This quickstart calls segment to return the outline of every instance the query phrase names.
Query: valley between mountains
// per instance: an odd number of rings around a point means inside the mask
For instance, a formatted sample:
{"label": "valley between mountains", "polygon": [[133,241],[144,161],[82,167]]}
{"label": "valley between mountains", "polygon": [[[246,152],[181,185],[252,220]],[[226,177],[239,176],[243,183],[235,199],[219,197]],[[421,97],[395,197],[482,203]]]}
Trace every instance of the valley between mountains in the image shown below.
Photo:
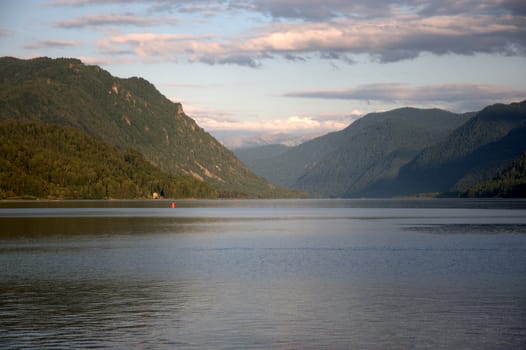
{"label": "valley between mountains", "polygon": [[331,198],[386,197],[426,195],[523,197],[526,180],[524,165],[526,146],[526,101],[509,104],[495,104],[475,112],[459,114],[437,109],[402,108],[390,111],[365,115],[342,130],[324,135],[295,146],[270,145],[232,150],[226,148],[185,113],[181,104],[170,101],[146,80],[136,77],[126,79],[116,78],[98,66],[85,65],[80,60],[40,58],[25,60],[5,56],[0,61],[0,198],[102,199],[107,198],[151,198],[154,192],[168,198],[260,198],[327,197]]}
{"label": "valley between mountains", "polygon": [[425,195],[431,196],[442,195],[456,196],[475,195],[479,192],[471,190],[481,183],[492,180],[497,181],[500,173],[511,167],[516,167],[515,177],[498,192],[507,196],[523,196],[516,191],[503,188],[525,183],[525,173],[518,167],[526,149],[526,101],[507,105],[499,104],[489,106],[478,112],[457,114],[437,109],[402,108],[381,113],[371,113],[358,120],[343,130],[322,136],[294,147],[286,147],[282,145],[271,145],[255,148],[236,149],[236,155],[257,174],[278,185],[307,192],[315,197],[347,198],[366,197],[387,197]]}

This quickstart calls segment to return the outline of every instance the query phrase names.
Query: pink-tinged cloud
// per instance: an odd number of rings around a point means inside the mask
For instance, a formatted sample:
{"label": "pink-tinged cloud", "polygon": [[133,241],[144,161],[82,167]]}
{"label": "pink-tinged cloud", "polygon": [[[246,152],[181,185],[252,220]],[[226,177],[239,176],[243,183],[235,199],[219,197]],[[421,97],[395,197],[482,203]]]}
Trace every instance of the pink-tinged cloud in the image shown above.
{"label": "pink-tinged cloud", "polygon": [[126,53],[132,53],[145,60],[152,59],[160,59],[170,61],[177,61],[183,59],[193,62],[201,62],[209,64],[225,64],[229,63],[233,64],[253,66],[255,64],[252,58],[240,54],[236,44],[226,41],[222,41],[213,35],[160,34],[156,33],[131,33],[125,34],[114,35],[99,41],[97,45],[100,51],[105,54]]}
{"label": "pink-tinged cloud", "polygon": [[109,66],[119,64],[124,64],[130,63],[134,62],[129,58],[116,56],[117,57],[105,57],[105,58],[89,56],[81,56],[77,57],[79,59],[84,63],[88,65]]}
{"label": "pink-tinged cloud", "polygon": [[241,48],[256,52],[305,54],[311,52],[349,54],[368,54],[383,62],[388,62],[417,57],[420,53],[427,52],[439,55],[449,53],[469,55],[479,52],[509,54],[524,54],[526,46],[526,19],[515,18],[508,16],[492,17],[445,16],[425,18],[408,15],[402,15],[391,19],[361,20],[341,20],[324,23],[276,24],[266,27],[265,32],[245,42]]}
{"label": "pink-tinged cloud", "polygon": [[273,23],[249,33],[230,37],[223,37],[216,35],[197,36],[173,34],[143,33],[135,33],[109,36],[100,42],[99,46],[103,52],[132,52],[143,58],[170,60],[185,60],[210,64],[235,64],[256,67],[264,60],[279,56],[289,59],[309,59],[314,54],[322,58],[345,59],[352,62],[352,55],[366,54],[381,62],[391,62],[418,57],[421,53],[471,55],[477,53],[512,55],[526,55],[526,17],[514,17],[509,15],[493,16],[442,16],[422,18],[414,15],[401,14],[387,19],[383,18],[370,20],[356,19],[343,19],[326,22],[286,23]]}

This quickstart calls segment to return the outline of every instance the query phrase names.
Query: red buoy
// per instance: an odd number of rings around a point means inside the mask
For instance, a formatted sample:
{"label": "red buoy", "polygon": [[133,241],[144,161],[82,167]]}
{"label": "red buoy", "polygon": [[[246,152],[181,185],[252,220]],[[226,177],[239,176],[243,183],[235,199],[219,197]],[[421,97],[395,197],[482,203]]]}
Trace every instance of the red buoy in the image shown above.
{"label": "red buoy", "polygon": [[176,203],[175,202],[171,202],[171,208],[176,208]]}

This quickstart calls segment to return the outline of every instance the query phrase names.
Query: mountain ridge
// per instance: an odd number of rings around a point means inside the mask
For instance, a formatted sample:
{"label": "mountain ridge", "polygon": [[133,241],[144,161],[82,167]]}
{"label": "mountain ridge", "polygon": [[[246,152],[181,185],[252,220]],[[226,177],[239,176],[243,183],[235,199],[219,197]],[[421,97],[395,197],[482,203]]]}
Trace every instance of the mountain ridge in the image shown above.
{"label": "mountain ridge", "polygon": [[108,72],[97,66],[89,66],[76,59],[64,58],[59,59],[41,58],[26,60],[3,56],[0,60],[0,120],[35,120],[60,125],[72,126],[112,144],[123,150],[135,149],[144,155],[147,160],[165,172],[176,175],[188,175],[210,183],[226,195],[256,197],[295,196],[299,193],[280,188],[257,176],[240,162],[231,151],[227,149],[183,112],[182,104],[170,101],[145,79],[135,77],[123,79],[114,77]]}
{"label": "mountain ridge", "polygon": [[459,114],[437,109],[400,108],[385,112],[371,113],[353,122],[347,128],[318,137],[293,147],[268,147],[258,155],[256,149],[245,151],[244,161],[254,172],[185,113],[181,104],[170,101],[144,78],[116,78],[98,66],[89,66],[76,59],[60,59],[40,58],[25,60],[4,56],[0,61],[0,120],[32,121],[72,127],[115,146],[120,151],[137,150],[153,165],[172,175],[189,176],[217,187],[223,196],[242,197],[301,197],[304,190],[317,197],[345,197],[410,195],[425,192],[452,192],[461,193],[478,182],[489,179],[508,165],[526,149],[526,101],[516,103],[491,105],[478,112]]}
{"label": "mountain ridge", "polygon": [[[425,150],[409,163],[401,168],[396,184],[402,194],[409,194],[417,192],[435,192],[462,191],[479,181],[485,180],[495,172],[508,164],[526,148],[526,138],[522,139],[513,134],[509,135],[514,129],[523,129],[526,122],[526,101],[506,105],[502,104],[496,104],[486,107],[441,142]],[[477,171],[477,168],[491,168],[479,177],[468,173]],[[501,147],[503,151],[496,155],[492,147]],[[490,165],[484,158],[492,157],[494,165]],[[508,136],[512,137],[514,141],[506,140]],[[505,145],[509,142],[507,146],[499,146],[499,141]],[[467,179],[466,176],[473,176],[472,180]]]}
{"label": "mountain ridge", "polygon": [[328,154],[303,176],[299,178],[293,187],[320,195],[332,197],[351,196],[374,182],[395,177],[400,166],[408,161],[422,149],[438,140],[456,125],[461,123],[468,117],[437,109],[421,109],[405,107],[385,112],[368,114],[355,122],[343,131],[345,136],[343,141],[336,150]]}
{"label": "mountain ridge", "polygon": [[[514,160],[526,149],[526,101],[508,104],[493,104],[477,112],[457,114],[437,109],[423,109],[404,107],[385,112],[371,113],[357,120],[343,130],[322,136],[295,147],[278,150],[277,155],[264,157],[261,153],[257,161],[247,163],[255,172],[278,184],[307,192],[316,197],[382,197],[403,196],[443,192],[461,194],[476,183],[490,179]],[[250,150],[253,155],[265,149]]]}
{"label": "mountain ridge", "polygon": [[[438,109],[422,109],[403,107],[388,112],[371,113],[357,120],[341,131],[333,132],[288,149],[277,156],[259,161],[255,165],[248,163],[256,173],[279,185],[306,191],[317,197],[335,197],[348,196],[352,185],[358,191],[372,181],[395,177],[397,168],[408,161],[422,149],[468,119],[470,114],[459,115]],[[383,163],[377,161],[390,159]]]}

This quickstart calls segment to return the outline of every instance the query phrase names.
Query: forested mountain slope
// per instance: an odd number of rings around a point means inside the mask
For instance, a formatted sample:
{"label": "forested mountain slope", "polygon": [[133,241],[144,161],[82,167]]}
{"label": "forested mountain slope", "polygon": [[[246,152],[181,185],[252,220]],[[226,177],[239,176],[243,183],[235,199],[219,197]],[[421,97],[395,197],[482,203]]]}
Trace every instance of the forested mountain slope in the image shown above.
{"label": "forested mountain slope", "polygon": [[[246,164],[250,166],[255,173],[266,178],[273,183],[282,186],[293,188],[298,178],[311,168],[317,164],[324,156],[338,148],[338,147],[345,137],[345,133],[341,132],[334,132],[308,141],[300,145],[294,147],[290,147],[282,152],[278,152],[275,156],[265,157],[267,156],[259,156],[257,161],[248,160]],[[241,157],[246,160],[249,157],[244,156],[242,151],[240,151]],[[254,150],[250,156],[254,155]]]}
{"label": "forested mountain slope", "polygon": [[305,190],[317,196],[340,197],[371,196],[368,192],[376,190],[372,187],[375,183],[387,181],[396,177],[400,168],[412,159],[423,149],[439,141],[469,118],[469,115],[459,115],[437,109],[428,109],[403,108],[381,113],[372,113],[355,122],[342,132],[346,135],[337,149],[327,155],[296,181],[294,188]]}
{"label": "forested mountain slope", "polygon": [[142,153],[147,160],[169,174],[189,175],[212,184],[225,193],[261,197],[291,195],[291,191],[283,191],[252,173],[234,155],[200,127],[184,113],[181,104],[172,102],[162,95],[152,84],[141,78],[119,79],[97,66],[89,66],[76,59],[59,59],[39,58],[28,60],[5,57],[0,59],[0,120],[36,120],[48,123],[73,126],[116,146],[121,150],[134,149]]}
{"label": "forested mountain slope", "polygon": [[439,143],[426,149],[413,160],[401,169],[395,185],[399,194],[410,194],[424,192],[463,191],[480,181],[490,179],[497,172],[517,158],[526,148],[526,101],[507,105],[501,104],[492,105],[485,108]]}
{"label": "forested mountain slope", "polygon": [[154,192],[169,198],[214,198],[218,196],[218,191],[210,185],[189,176],[174,176],[164,173],[145,160],[141,154],[135,151],[122,152],[112,145],[90,136],[75,128],[41,123],[34,121],[5,121],[0,124],[0,199],[9,198],[91,199],[111,199],[151,198]]}
{"label": "forested mountain slope", "polygon": [[395,178],[400,167],[406,164],[424,148],[440,140],[469,119],[471,115],[459,115],[436,109],[402,108],[386,112],[369,114],[358,120],[342,131],[331,133],[291,148],[277,156],[261,160],[254,164],[248,163],[257,174],[265,177],[277,184],[303,190],[319,197],[345,197],[363,193],[371,184]]}
{"label": "forested mountain slope", "polygon": [[511,197],[526,198],[526,150],[520,157],[513,161],[511,165],[500,172],[492,179],[484,182],[479,183],[469,188],[464,194],[465,196],[472,197]]}
{"label": "forested mountain slope", "polygon": [[491,105],[476,113],[456,114],[436,109],[403,108],[381,113],[371,113],[356,121],[344,130],[326,135],[287,150],[276,156],[264,159],[251,166],[255,172],[279,184],[307,192],[316,197],[385,197],[415,195],[423,193],[462,193],[478,183],[492,178],[526,150],[526,101],[518,103]]}
{"label": "forested mountain slope", "polygon": [[234,154],[248,167],[257,173],[258,172],[254,169],[258,169],[259,164],[267,160],[278,156],[282,154],[287,151],[291,147],[286,145],[278,144],[270,144],[267,145],[248,147],[233,149]]}

